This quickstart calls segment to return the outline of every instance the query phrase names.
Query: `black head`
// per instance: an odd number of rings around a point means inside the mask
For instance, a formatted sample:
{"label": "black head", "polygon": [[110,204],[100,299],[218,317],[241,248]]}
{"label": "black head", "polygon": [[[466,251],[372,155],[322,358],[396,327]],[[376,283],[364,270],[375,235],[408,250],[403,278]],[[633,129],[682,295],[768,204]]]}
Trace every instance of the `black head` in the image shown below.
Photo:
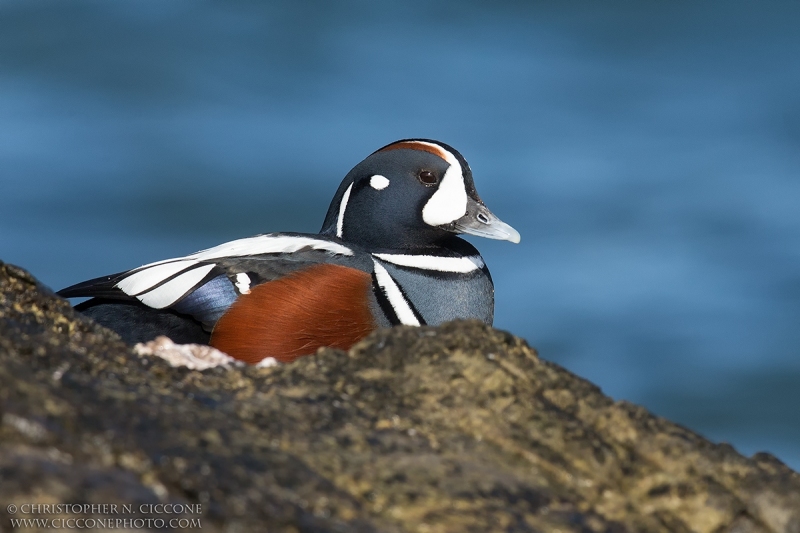
{"label": "black head", "polygon": [[421,139],[396,141],[376,151],[351,170],[343,180],[328,210],[321,233],[335,236],[370,250],[411,250],[432,247],[459,232],[519,242],[519,234],[512,228],[495,217],[485,206],[478,196],[468,164],[456,150],[441,142]]}

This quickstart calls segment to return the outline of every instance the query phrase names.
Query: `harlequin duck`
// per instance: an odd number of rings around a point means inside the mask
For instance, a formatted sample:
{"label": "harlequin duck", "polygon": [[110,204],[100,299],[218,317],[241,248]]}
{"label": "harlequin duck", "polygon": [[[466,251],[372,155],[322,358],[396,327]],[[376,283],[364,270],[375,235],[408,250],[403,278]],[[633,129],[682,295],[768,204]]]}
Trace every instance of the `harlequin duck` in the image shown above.
{"label": "harlequin duck", "polygon": [[325,345],[346,349],[376,328],[397,325],[435,325],[457,318],[474,318],[492,324],[495,293],[490,273],[476,248],[455,235],[462,233],[519,243],[519,233],[493,215],[485,206],[476,192],[469,166],[460,153],[442,142],[411,138],[392,143],[371,154],[346,175],[332,201],[319,234],[273,233],[236,240],[188,256],[156,262],[128,271],[83,282],[58,292],[63,297],[93,297],[75,308],[118,333],[130,345],[165,335],[177,342],[209,344],[247,363],[256,363],[270,356],[285,363]]}

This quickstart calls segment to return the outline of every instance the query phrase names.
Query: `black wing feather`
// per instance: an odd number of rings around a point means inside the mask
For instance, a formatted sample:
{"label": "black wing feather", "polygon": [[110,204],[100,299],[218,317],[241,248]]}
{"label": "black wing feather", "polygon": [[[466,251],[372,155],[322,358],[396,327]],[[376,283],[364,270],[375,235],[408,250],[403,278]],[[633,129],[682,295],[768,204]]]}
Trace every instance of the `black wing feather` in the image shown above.
{"label": "black wing feather", "polygon": [[115,285],[131,271],[125,271],[119,273],[103,276],[85,281],[60,290],[56,293],[60,296],[65,298],[82,297],[96,297],[121,300],[135,300],[119,289]]}

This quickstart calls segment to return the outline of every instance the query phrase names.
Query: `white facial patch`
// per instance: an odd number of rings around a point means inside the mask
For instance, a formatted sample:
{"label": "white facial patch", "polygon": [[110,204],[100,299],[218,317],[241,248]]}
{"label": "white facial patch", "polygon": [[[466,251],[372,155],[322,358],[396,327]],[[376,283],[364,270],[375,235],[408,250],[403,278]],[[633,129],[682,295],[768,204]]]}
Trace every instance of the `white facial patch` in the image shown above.
{"label": "white facial patch", "polygon": [[466,215],[468,198],[464,181],[462,168],[458,160],[453,154],[437,145],[420,141],[414,141],[420,144],[434,146],[443,153],[445,159],[450,165],[445,173],[437,190],[424,206],[422,213],[423,222],[434,227],[450,223]]}
{"label": "white facial patch", "polygon": [[370,179],[370,185],[373,189],[380,190],[384,189],[389,186],[390,181],[385,176],[379,175],[373,175]]}
{"label": "white facial patch", "polygon": [[343,230],[343,225],[346,208],[353,185],[353,183],[351,183],[346,190],[343,196],[342,200],[340,204],[338,217],[337,222],[336,236],[339,238],[342,238]]}

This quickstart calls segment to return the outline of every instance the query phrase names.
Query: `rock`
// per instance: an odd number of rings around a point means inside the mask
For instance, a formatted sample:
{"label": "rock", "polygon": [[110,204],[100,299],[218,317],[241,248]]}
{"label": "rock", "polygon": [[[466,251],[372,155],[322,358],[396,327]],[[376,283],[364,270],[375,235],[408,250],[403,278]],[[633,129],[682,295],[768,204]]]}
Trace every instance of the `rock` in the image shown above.
{"label": "rock", "polygon": [[[155,339],[146,343],[138,343],[132,348],[138,356],[153,356],[162,358],[174,367],[183,367],[194,370],[204,370],[219,366],[227,367],[232,366],[244,366],[244,363],[210,346],[197,344],[176,344],[169,338],[165,336],[160,336]],[[277,363],[274,359],[268,357],[272,362]]]}
{"label": "rock", "polygon": [[[800,532],[800,476],[766,453],[746,459],[727,444],[715,444],[640,407],[606,398],[596,386],[539,357],[523,340],[475,322],[455,322],[436,328],[397,328],[375,332],[348,352],[326,349],[290,364],[261,368],[228,365],[200,371],[171,365],[161,358],[133,353],[115,334],[74,313],[68,304],[16,266],[0,266],[0,530],[24,529],[11,518],[197,519],[204,531],[481,532],[491,531],[584,532]],[[24,504],[117,504],[117,514],[107,508],[54,508],[56,515]],[[166,503],[174,513],[157,513],[146,505]],[[129,522],[128,530],[148,529],[146,522]],[[188,522],[174,523],[174,529],[198,529]]]}

